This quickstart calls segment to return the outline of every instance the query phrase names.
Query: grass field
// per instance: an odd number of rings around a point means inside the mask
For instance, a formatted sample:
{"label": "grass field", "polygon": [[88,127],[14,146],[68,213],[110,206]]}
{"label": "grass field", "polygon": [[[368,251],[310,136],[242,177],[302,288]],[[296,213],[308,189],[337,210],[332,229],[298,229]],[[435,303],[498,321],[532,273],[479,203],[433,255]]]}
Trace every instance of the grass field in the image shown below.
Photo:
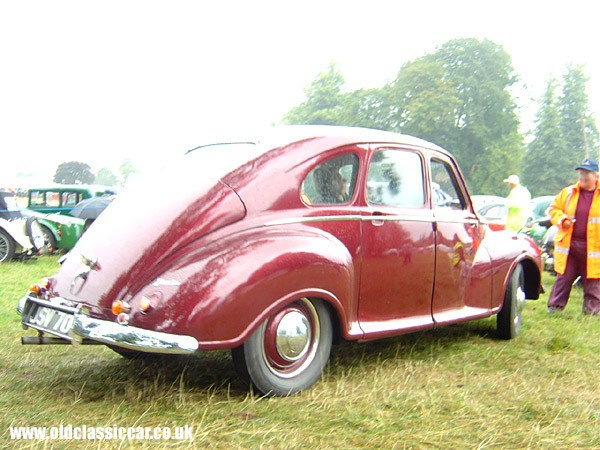
{"label": "grass field", "polygon": [[[323,377],[311,390],[292,397],[267,399],[254,394],[235,374],[229,352],[208,352],[192,358],[176,357],[145,361],[129,361],[102,346],[21,346],[20,337],[24,333],[14,307],[30,283],[57,270],[54,257],[42,257],[37,260],[0,265],[0,331],[3,338],[0,357],[0,448],[87,449],[203,448],[328,449],[596,449],[600,448],[600,318],[581,316],[581,291],[575,291],[567,308],[562,314],[546,315],[546,294],[539,301],[527,303],[521,336],[512,341],[496,340],[494,318],[368,343],[346,343],[335,346]],[[193,440],[31,441],[10,439],[9,427],[23,426],[58,427],[62,425],[77,427],[175,427],[192,426]],[[548,291],[554,279],[545,275],[544,282]]]}

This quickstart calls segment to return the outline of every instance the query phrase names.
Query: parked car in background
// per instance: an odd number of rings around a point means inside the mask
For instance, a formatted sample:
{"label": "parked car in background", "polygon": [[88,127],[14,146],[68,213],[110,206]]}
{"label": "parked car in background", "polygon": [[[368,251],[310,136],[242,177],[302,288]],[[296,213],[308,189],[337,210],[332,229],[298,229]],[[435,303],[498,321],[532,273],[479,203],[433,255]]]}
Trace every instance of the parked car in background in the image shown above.
{"label": "parked car in background", "polygon": [[[534,221],[539,221],[548,216],[548,209],[555,196],[542,196],[531,199],[531,205],[532,217]],[[548,228],[547,224],[543,223],[535,223],[535,225],[526,232],[538,245],[541,245]]]}
{"label": "parked car in background", "polygon": [[[85,230],[85,220],[73,217],[57,214],[41,214],[33,212],[36,216],[39,222],[46,241],[44,252],[51,253],[61,249],[68,250],[72,248]],[[27,211],[23,211],[24,216],[31,213]]]}
{"label": "parked car in background", "polygon": [[28,189],[27,209],[44,213],[56,213],[66,215],[72,215],[71,212],[76,205],[83,200],[94,197],[103,196],[109,197],[117,194],[117,188],[97,185],[54,185],[52,186]]}
{"label": "parked car in background", "polygon": [[11,215],[15,217],[19,217],[23,219],[35,219],[44,237],[44,244],[40,247],[36,246],[36,253],[51,253],[61,249],[68,250],[72,248],[80,237],[84,230],[85,220],[57,214],[43,214],[38,212],[20,208],[15,196],[11,193],[6,193],[8,203],[11,205]]}
{"label": "parked car in background", "polygon": [[555,196],[539,196],[541,197],[536,197],[532,199],[530,205],[531,205],[532,217],[536,220],[548,216],[548,209],[553,200],[554,200]]}
{"label": "parked car in background", "polygon": [[104,344],[126,357],[141,353],[171,353],[188,354],[211,349],[232,349],[235,368],[263,394],[284,396],[307,388],[318,380],[328,360],[333,340],[370,340],[495,315],[499,337],[509,339],[519,335],[525,298],[537,299],[540,292],[540,250],[527,236],[506,232],[490,232],[477,218],[461,174],[453,157],[440,147],[420,139],[383,131],[342,127],[298,126],[274,128],[255,140],[198,147],[172,163],[171,167],[119,195],[63,260],[56,275],[33,286],[17,305],[24,326],[42,332],[38,337],[23,337],[23,344]]}
{"label": "parked car in background", "polygon": [[[485,220],[491,229],[495,231],[504,230],[508,209],[504,204],[504,200],[497,202],[488,203],[477,210],[478,216]],[[547,210],[555,196],[542,196],[531,199],[530,206],[530,213],[529,217],[534,221],[541,219],[547,215]],[[540,243],[547,229],[546,227],[539,224],[536,224],[531,227],[525,228],[522,230],[531,237],[536,243]]]}
{"label": "parked car in background", "polygon": [[116,196],[103,196],[88,198],[81,201],[70,211],[70,215],[84,220],[85,225],[83,231],[86,231],[91,225],[114,199]]}
{"label": "parked car in background", "polygon": [[33,217],[27,217],[23,216],[16,203],[14,193],[0,191],[0,263],[8,262],[15,258],[30,258],[36,255],[45,244],[43,232],[37,219]]}
{"label": "parked car in background", "polygon": [[485,221],[491,230],[496,231],[504,230],[505,225],[508,212],[508,208],[504,204],[504,200],[500,202],[489,203],[483,206],[477,211],[477,215]]}
{"label": "parked car in background", "polygon": [[472,195],[471,199],[474,211],[479,211],[482,207],[491,204],[497,204],[502,203],[506,200],[501,196],[487,195]]}

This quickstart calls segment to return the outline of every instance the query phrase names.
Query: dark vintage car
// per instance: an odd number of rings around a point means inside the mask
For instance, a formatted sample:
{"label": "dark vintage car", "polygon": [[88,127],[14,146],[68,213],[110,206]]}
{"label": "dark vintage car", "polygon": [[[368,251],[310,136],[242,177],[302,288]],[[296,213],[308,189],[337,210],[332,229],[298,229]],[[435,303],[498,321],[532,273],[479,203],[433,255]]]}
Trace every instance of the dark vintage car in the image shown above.
{"label": "dark vintage car", "polygon": [[82,237],[54,276],[33,286],[17,307],[24,326],[44,332],[43,336],[23,337],[24,344],[71,342],[104,344],[129,357],[137,352],[190,353],[213,349],[232,349],[235,367],[266,395],[286,395],[312,386],[327,363],[333,339],[370,340],[497,314],[498,336],[508,339],[518,335],[525,298],[537,299],[540,291],[540,253],[528,237],[506,232],[487,232],[474,213],[465,185],[454,159],[441,148],[417,138],[367,129],[301,126],[274,128],[255,141],[203,146],[190,151],[168,169],[121,193]]}
{"label": "dark vintage car", "polygon": [[16,202],[14,193],[0,190],[0,263],[8,262],[15,258],[24,259],[28,259],[33,257],[41,251],[45,244],[45,238],[39,222],[35,217],[26,217],[19,208]]}

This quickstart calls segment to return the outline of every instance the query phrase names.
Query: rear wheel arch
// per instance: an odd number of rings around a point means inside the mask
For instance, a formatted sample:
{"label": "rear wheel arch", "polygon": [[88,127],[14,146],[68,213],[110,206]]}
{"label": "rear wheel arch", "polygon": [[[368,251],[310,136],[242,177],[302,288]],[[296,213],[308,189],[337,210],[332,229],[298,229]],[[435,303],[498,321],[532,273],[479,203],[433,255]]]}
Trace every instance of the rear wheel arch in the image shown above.
{"label": "rear wheel arch", "polygon": [[232,341],[236,345],[242,345],[261,325],[266,320],[278,311],[290,304],[303,299],[322,303],[327,310],[332,327],[333,338],[333,342],[337,343],[344,340],[348,331],[343,324],[347,320],[346,313],[343,306],[336,296],[328,292],[311,289],[304,292],[298,292],[284,297],[272,303],[269,308],[260,311],[244,331]]}
{"label": "rear wheel arch", "polygon": [[285,396],[309,388],[320,378],[329,358],[333,339],[334,320],[332,316],[332,310],[326,301],[313,297],[304,297],[284,304],[275,310],[253,330],[252,334],[239,346],[232,349],[233,362],[239,374],[265,395]]}
{"label": "rear wheel arch", "polygon": [[[188,270],[189,276],[181,282],[179,291],[189,293],[188,298],[179,297],[176,301],[196,305],[186,318],[185,326],[189,334],[197,338],[201,348],[225,348],[242,343],[274,309],[303,297],[318,298],[326,302],[335,315],[336,330],[341,330],[341,335],[350,336],[354,331],[357,290],[357,274],[351,257],[347,249],[331,239],[315,241],[316,234],[310,230],[278,230],[277,239],[273,239],[273,233],[250,232],[230,237],[226,246],[221,243],[215,252],[210,245],[203,248],[187,262],[186,266],[196,265]],[[165,271],[160,276],[165,279],[178,279],[178,274]],[[231,322],[232,317],[236,319],[234,328],[223,329],[222,324]],[[218,280],[219,289],[214,289],[214,280]],[[285,255],[281,255],[281,247],[288,249]],[[245,268],[242,279],[239,268]],[[229,270],[232,264],[239,269]],[[262,255],[257,265],[257,254]],[[211,273],[210,278],[202,274]]]}

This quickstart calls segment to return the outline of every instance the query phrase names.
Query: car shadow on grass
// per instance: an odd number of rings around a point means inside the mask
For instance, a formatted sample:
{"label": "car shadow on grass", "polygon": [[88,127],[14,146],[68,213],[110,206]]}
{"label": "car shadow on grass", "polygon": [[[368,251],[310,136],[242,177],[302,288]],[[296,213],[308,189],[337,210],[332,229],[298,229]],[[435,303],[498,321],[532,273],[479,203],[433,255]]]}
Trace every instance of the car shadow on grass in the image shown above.
{"label": "car shadow on grass", "polygon": [[[105,348],[86,349],[85,357],[71,353],[67,359],[63,358],[61,367],[55,369],[50,381],[54,394],[60,397],[76,395],[76,401],[83,402],[122,400],[164,399],[175,398],[183,392],[187,395],[204,397],[208,394],[222,398],[244,400],[251,392],[250,385],[236,373],[230,352],[225,350],[204,352],[193,355],[162,355],[144,354],[134,358],[125,358]],[[439,357],[450,356],[459,348],[469,347],[497,340],[494,324],[488,319],[464,323],[367,342],[343,342],[333,346],[328,369],[329,374],[334,376],[357,366],[375,369],[382,360],[422,360],[431,358],[433,352]],[[41,382],[48,383],[49,378],[47,374]],[[29,379],[29,383],[35,384],[35,380]]]}

